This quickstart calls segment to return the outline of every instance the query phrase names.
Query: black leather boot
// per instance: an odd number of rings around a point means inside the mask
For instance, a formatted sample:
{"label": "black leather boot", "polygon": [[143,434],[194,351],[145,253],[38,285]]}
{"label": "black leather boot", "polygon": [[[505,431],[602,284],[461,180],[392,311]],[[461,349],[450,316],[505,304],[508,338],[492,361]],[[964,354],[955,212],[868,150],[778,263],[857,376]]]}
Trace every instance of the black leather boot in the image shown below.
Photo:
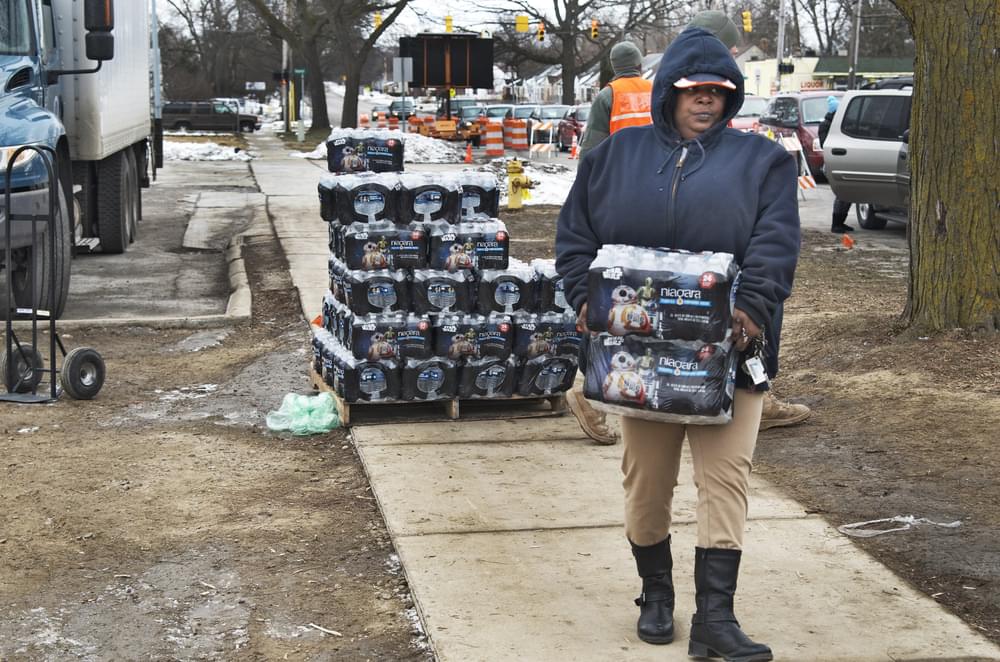
{"label": "black leather boot", "polygon": [[741,556],[741,550],[696,548],[695,577],[697,611],[692,620],[688,655],[694,657],[722,657],[727,662],[765,662],[773,659],[770,647],[751,641],[740,628],[733,611],[733,599],[736,588]]}
{"label": "black leather boot", "polygon": [[642,594],[635,600],[635,604],[641,608],[637,626],[637,634],[640,639],[650,644],[667,644],[673,641],[674,633],[673,618],[674,600],[674,589],[672,579],[672,559],[670,549],[670,535],[665,540],[650,546],[631,545],[636,562],[638,573],[642,580]]}

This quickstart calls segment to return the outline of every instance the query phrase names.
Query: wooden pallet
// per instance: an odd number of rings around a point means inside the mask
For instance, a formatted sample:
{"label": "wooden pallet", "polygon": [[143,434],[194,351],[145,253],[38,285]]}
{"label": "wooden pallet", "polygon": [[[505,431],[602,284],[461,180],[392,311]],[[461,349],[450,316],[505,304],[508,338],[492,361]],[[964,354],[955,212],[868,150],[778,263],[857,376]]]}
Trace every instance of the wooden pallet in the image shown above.
{"label": "wooden pallet", "polygon": [[[451,420],[460,419],[460,403],[464,402],[476,406],[496,406],[494,415],[488,417],[497,418],[552,416],[562,415],[568,410],[565,394],[561,393],[548,396],[521,396],[515,395],[508,398],[486,399],[468,399],[452,398],[427,401],[403,401],[361,402],[349,403],[345,401],[327,384],[310,363],[308,371],[314,390],[331,393],[343,427],[349,427],[352,423],[352,408],[384,407],[388,413],[390,408],[418,407],[422,408],[443,407],[444,417]],[[523,406],[517,412],[511,412],[510,408],[500,409],[503,403],[523,405],[539,404],[544,402],[549,404],[549,409],[529,409]]]}

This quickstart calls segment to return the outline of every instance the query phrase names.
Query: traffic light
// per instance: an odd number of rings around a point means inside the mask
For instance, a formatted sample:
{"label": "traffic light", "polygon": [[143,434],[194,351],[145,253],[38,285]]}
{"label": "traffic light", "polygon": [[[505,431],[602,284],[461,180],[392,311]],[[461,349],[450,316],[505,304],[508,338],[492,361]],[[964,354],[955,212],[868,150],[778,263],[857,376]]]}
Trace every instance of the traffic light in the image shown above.
{"label": "traffic light", "polygon": [[452,16],[448,15],[449,16],[445,16],[445,33],[449,33],[453,32],[453,25]]}
{"label": "traffic light", "polygon": [[376,12],[374,15],[374,25],[375,29],[380,28],[382,24],[382,16],[381,12]]}
{"label": "traffic light", "polygon": [[545,26],[544,22],[539,22],[537,33],[537,39],[540,43],[545,40]]}
{"label": "traffic light", "polygon": [[752,18],[750,10],[743,10],[742,15],[743,29],[746,34],[752,32]]}
{"label": "traffic light", "polygon": [[597,40],[599,32],[598,27],[598,22],[596,19],[592,19],[591,24],[591,39]]}
{"label": "traffic light", "polygon": [[794,63],[787,63],[779,62],[778,67],[779,74],[790,74],[794,73]]}

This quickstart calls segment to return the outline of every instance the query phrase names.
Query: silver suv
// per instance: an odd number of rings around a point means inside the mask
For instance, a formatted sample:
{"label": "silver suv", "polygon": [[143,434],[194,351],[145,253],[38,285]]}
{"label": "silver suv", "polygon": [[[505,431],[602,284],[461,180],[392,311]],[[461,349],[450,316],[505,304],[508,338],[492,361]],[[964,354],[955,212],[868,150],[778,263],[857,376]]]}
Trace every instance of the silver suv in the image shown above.
{"label": "silver suv", "polygon": [[842,98],[823,147],[826,173],[830,186],[837,197],[844,201],[856,203],[859,224],[865,229],[883,229],[888,221],[907,223],[910,192],[909,134],[912,89],[853,90]]}

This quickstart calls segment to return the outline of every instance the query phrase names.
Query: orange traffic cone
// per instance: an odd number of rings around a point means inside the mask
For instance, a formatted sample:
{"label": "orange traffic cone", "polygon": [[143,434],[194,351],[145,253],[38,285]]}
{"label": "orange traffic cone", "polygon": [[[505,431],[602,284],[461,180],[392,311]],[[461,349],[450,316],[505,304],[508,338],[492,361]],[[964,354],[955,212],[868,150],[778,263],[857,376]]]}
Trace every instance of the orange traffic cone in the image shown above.
{"label": "orange traffic cone", "polygon": [[569,158],[572,159],[578,159],[578,142],[576,134],[574,133],[572,140],[571,146],[571,150]]}
{"label": "orange traffic cone", "polygon": [[464,163],[469,164],[473,163],[472,151],[472,147],[471,142],[467,142],[467,145],[465,154]]}
{"label": "orange traffic cone", "polygon": [[855,244],[855,240],[851,236],[846,233],[842,234],[841,242],[843,246],[847,249],[852,249]]}

